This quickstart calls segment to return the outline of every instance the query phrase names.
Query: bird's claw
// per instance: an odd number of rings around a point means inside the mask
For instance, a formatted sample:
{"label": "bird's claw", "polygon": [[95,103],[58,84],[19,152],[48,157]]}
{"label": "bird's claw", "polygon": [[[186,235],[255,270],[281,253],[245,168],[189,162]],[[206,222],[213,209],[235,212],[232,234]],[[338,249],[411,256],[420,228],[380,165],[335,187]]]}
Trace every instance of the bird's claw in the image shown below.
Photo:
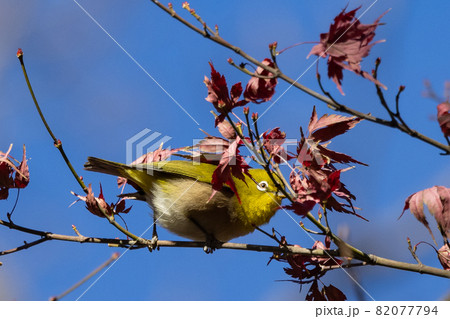
{"label": "bird's claw", "polygon": [[154,235],[150,241],[148,245],[148,248],[151,253],[154,250],[159,250],[158,241],[158,236],[156,235]]}
{"label": "bird's claw", "polygon": [[223,242],[218,241],[214,236],[210,235],[206,238],[205,246],[203,248],[204,252],[208,254],[212,254],[215,250],[221,247],[222,243]]}

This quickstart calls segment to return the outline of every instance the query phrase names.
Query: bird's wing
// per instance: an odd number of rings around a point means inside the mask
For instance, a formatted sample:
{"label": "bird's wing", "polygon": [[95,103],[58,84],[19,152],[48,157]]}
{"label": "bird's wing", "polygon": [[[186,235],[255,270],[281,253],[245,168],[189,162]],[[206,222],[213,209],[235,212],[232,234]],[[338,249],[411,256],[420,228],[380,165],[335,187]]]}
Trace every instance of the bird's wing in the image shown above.
{"label": "bird's wing", "polygon": [[183,176],[192,178],[202,182],[211,184],[212,177],[214,170],[218,167],[215,165],[204,163],[194,163],[190,161],[160,161],[162,162],[157,162],[137,165],[134,167],[138,168],[147,169],[165,173]]}

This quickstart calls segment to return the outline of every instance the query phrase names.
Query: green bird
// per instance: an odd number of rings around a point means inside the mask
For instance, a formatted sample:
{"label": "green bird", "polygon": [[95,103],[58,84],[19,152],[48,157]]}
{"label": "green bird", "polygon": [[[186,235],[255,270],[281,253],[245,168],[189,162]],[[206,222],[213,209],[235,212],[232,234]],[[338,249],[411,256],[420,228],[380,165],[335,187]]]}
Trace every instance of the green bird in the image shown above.
{"label": "green bird", "polygon": [[279,192],[266,171],[262,169],[248,169],[252,178],[245,175],[244,181],[233,177],[238,196],[226,185],[211,197],[212,191],[211,182],[213,173],[217,166],[212,164],[176,160],[156,162],[136,165],[128,165],[109,161],[93,157],[89,157],[84,167],[89,171],[99,172],[126,178],[139,191],[134,198],[146,201],[151,207],[154,213],[154,220],[164,228],[180,236],[197,241],[205,241],[216,240],[222,242],[226,242],[234,238],[245,235],[254,231],[256,227],[268,223],[280,206],[283,197]]}

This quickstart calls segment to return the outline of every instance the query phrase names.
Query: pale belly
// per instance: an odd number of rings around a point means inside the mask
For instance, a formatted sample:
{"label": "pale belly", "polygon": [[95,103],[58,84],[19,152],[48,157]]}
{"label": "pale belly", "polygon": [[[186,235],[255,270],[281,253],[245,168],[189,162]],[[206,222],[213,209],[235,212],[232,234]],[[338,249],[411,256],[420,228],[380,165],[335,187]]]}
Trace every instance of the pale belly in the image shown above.
{"label": "pale belly", "polygon": [[206,241],[206,236],[205,232],[222,242],[226,242],[233,238],[245,235],[253,231],[253,227],[245,227],[230,208],[233,194],[229,192],[217,192],[212,199],[208,202],[212,192],[211,185],[188,179],[175,179],[169,184],[157,185],[153,185],[151,195],[148,195],[147,200],[153,209],[158,224],[170,231],[180,236],[198,241]]}

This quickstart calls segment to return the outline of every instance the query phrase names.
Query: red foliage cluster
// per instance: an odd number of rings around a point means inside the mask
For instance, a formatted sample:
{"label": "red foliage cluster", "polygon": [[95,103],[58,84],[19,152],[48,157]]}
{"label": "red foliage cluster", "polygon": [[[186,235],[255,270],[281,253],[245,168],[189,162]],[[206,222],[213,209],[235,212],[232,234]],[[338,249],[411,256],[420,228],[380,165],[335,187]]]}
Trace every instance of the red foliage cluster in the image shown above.
{"label": "red foliage cluster", "polygon": [[362,70],[360,64],[363,58],[368,56],[371,48],[376,44],[385,41],[382,40],[371,43],[375,35],[375,30],[380,24],[380,20],[385,13],[380,16],[373,24],[363,24],[354,16],[360,8],[359,7],[346,13],[344,8],[341,13],[337,15],[331,25],[328,33],[322,33],[320,36],[320,43],[313,47],[308,56],[313,54],[324,58],[328,57],[327,63],[328,65],[328,75],[336,84],[341,94],[344,94],[341,86],[343,78],[343,68],[351,71],[365,78],[386,89],[386,87],[367,72]]}
{"label": "red foliage cluster", "polygon": [[125,199],[121,198],[115,203],[107,204],[104,198],[101,183],[100,186],[100,193],[98,197],[95,197],[90,183],[88,189],[88,194],[85,196],[78,195],[73,192],[71,193],[79,198],[76,202],[80,201],[84,201],[89,212],[99,217],[105,218],[106,216],[102,213],[101,208],[110,216],[121,213],[127,214],[131,210],[132,206],[125,208]]}
{"label": "red foliage cluster", "polygon": [[212,184],[213,192],[211,197],[218,191],[222,189],[223,185],[224,184],[228,185],[233,191],[236,195],[240,201],[239,195],[237,192],[232,176],[244,181],[245,179],[244,174],[251,176],[248,170],[250,168],[240,153],[238,148],[242,143],[238,136],[229,146],[223,153],[220,161],[212,176]]}
{"label": "red foliage cluster", "polygon": [[29,170],[26,158],[26,154],[25,145],[23,147],[23,157],[21,163],[15,159],[9,154],[12,148],[12,143],[10,147],[6,153],[0,152],[0,200],[7,199],[9,195],[9,189],[17,188],[18,189],[24,188],[28,185],[30,178]]}
{"label": "red foliage cluster", "polygon": [[318,285],[318,281],[314,281],[311,286],[306,297],[306,301],[343,301],[347,300],[347,298],[345,294],[340,290],[336,287],[330,284],[329,286],[323,285],[322,289],[319,289]]}
{"label": "red foliage cluster", "polygon": [[[330,256],[328,257],[321,257],[302,255],[288,255],[285,257],[291,268],[284,268],[286,274],[297,280],[301,283],[306,283],[310,278],[317,279],[324,275],[326,272],[322,266],[333,266],[342,264],[341,260]],[[330,241],[327,236],[326,240],[326,244],[324,244],[320,241],[316,241],[311,249],[316,249],[329,250],[330,246]],[[295,245],[297,247],[301,246]]]}
{"label": "red foliage cluster", "polygon": [[[292,210],[298,215],[303,216],[311,210],[315,205],[319,203],[328,209],[351,214],[363,218],[356,213],[352,202],[355,198],[340,180],[341,173],[347,169],[336,169],[334,164],[342,164],[355,163],[366,165],[345,154],[336,152],[327,148],[331,139],[346,132],[362,120],[355,117],[346,117],[338,115],[323,115],[319,120],[314,108],[312,114],[308,127],[309,135],[305,137],[302,131],[302,136],[297,148],[297,160],[301,165],[295,166],[290,175],[290,183],[292,188],[297,195],[296,201],[292,204],[285,207]],[[334,196],[344,199],[345,203],[339,202]]]}
{"label": "red foliage cluster", "polygon": [[450,137],[450,104],[449,102],[445,102],[440,104],[437,106],[437,118],[441,129],[443,133],[446,137]]}
{"label": "red foliage cluster", "polygon": [[239,100],[243,90],[240,81],[232,86],[230,93],[228,92],[228,88],[227,83],[225,77],[215,70],[212,63],[210,61],[211,73],[211,80],[205,76],[204,82],[207,87],[208,91],[208,95],[206,98],[207,101],[212,103],[216,110],[220,113],[215,122],[216,126],[225,119],[226,114],[230,112],[236,107],[245,105],[249,102],[245,100]]}
{"label": "red foliage cluster", "polygon": [[[280,261],[284,261],[288,263],[290,267],[284,268],[285,273],[294,279],[293,281],[301,284],[312,283],[307,295],[306,300],[313,301],[331,301],[346,300],[346,296],[337,288],[331,285],[329,286],[325,286],[320,290],[318,286],[319,278],[323,276],[327,271],[327,267],[334,266],[343,264],[341,259],[329,256],[325,257],[310,256],[297,254],[291,255],[283,255],[271,258]],[[325,239],[325,244],[320,241],[316,241],[311,249],[320,249],[325,251],[330,249],[331,242],[328,236]],[[282,245],[280,247],[287,244],[285,238],[282,236],[281,241]],[[301,246],[295,245],[297,247]]]}
{"label": "red foliage cluster", "polygon": [[283,161],[288,161],[296,157],[288,154],[283,146],[285,142],[286,138],[285,132],[281,132],[279,126],[269,131],[264,132],[262,138],[263,136],[263,145],[264,147],[273,159],[275,163],[279,163]]}
{"label": "red foliage cluster", "polygon": [[[239,137],[237,137],[230,123],[224,121],[226,115],[236,107],[245,105],[249,102],[259,103],[267,101],[271,99],[274,93],[277,82],[276,78],[263,79],[255,76],[250,79],[246,87],[244,94],[245,100],[239,100],[242,93],[241,82],[234,84],[229,93],[225,77],[215,70],[212,63],[210,63],[211,71],[211,80],[205,76],[204,84],[206,84],[208,91],[207,101],[212,103],[219,114],[215,119],[215,123],[223,137],[229,141],[219,138],[210,136],[200,143],[199,148],[201,153],[210,151],[212,146],[217,149],[217,145],[224,150],[219,152],[220,158],[218,162],[215,156],[212,161],[209,153],[200,154],[199,158],[205,162],[213,163],[219,165],[213,174],[212,179],[213,196],[217,191],[221,190],[224,184],[228,185],[235,193],[239,199],[233,179],[233,176],[244,181],[244,174],[250,176],[248,171],[249,167],[242,156],[239,153],[239,147],[244,144]],[[255,75],[267,77],[274,76],[269,72],[258,66]],[[271,67],[275,67],[273,63],[270,59],[265,59],[262,63]],[[274,131],[266,135],[267,140],[274,139],[276,132]],[[277,152],[281,151],[281,147],[277,147]]]}

